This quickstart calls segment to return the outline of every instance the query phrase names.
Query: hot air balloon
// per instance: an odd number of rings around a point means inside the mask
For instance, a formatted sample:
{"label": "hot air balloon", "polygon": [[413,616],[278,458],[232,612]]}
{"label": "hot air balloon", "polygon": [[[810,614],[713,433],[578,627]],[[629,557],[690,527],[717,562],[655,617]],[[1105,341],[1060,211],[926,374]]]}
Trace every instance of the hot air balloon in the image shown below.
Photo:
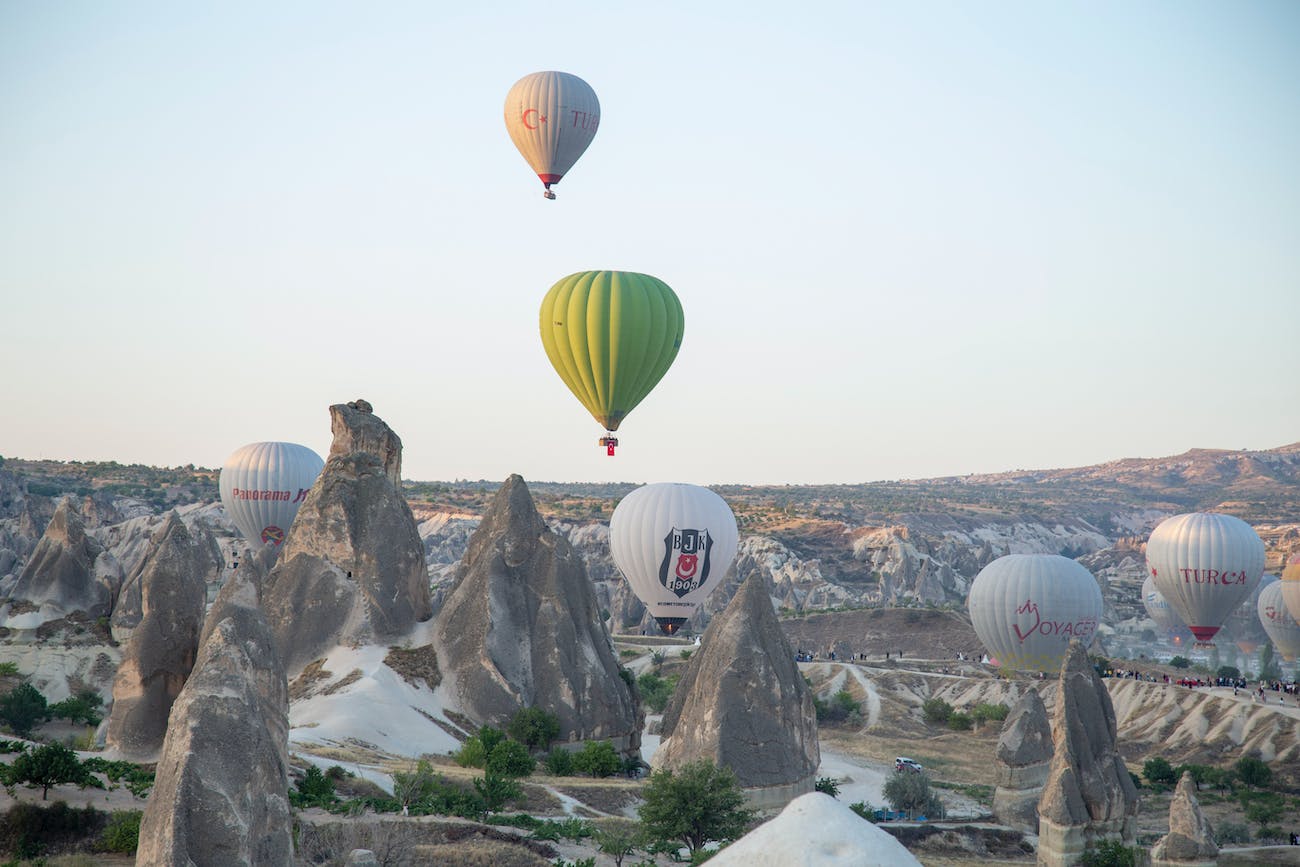
{"label": "hot air balloon", "polygon": [[298,510],[322,469],[324,462],[315,452],[305,446],[286,442],[258,442],[241,447],[228,458],[220,474],[219,489],[222,503],[227,513],[245,538],[254,546],[282,544]]}
{"label": "hot air balloon", "polygon": [[735,557],[739,537],[735,517],[725,501],[710,489],[689,484],[657,483],[635,489],[621,500],[610,518],[610,549],[615,562],[665,634],[673,635],[721,581]]}
{"label": "hot air balloon", "polygon": [[1086,646],[1091,642],[1102,614],[1102,596],[1096,581],[1090,572],[1078,562],[1059,555],[1033,554],[1010,554],[994,560],[980,571],[969,589],[968,606],[975,631],[991,656],[996,657],[1005,668],[1038,670],[1046,672],[1059,671],[1071,639],[1077,638]]}
{"label": "hot air balloon", "polygon": [[1300,621],[1300,553],[1295,553],[1288,558],[1281,575],[1281,584],[1284,603],[1293,617]]}
{"label": "hot air balloon", "polygon": [[1257,607],[1258,617],[1269,638],[1282,656],[1288,662],[1294,662],[1300,652],[1300,624],[1289,611],[1282,598],[1283,588],[1282,583],[1275,581],[1267,586],[1259,597]]}
{"label": "hot air balloon", "polygon": [[1185,636],[1190,638],[1190,633],[1183,622],[1155,586],[1151,577],[1147,575],[1141,590],[1144,607],[1148,615],[1174,644],[1182,644]]}
{"label": "hot air balloon", "polygon": [[1191,630],[1200,646],[1212,646],[1211,641],[1231,612],[1251,595],[1264,570],[1264,544],[1248,524],[1232,516],[1214,513],[1189,513],[1168,518],[1154,529],[1147,544],[1146,555],[1149,572],[1157,588]]}
{"label": "hot air balloon", "polygon": [[549,360],[565,384],[608,433],[599,440],[611,457],[619,441],[613,435],[626,415],[654,388],[673,362],[680,347],[684,330],[684,313],[672,288],[656,278],[635,272],[589,271],[569,275],[552,286],[542,301],[539,319],[541,339]]}
{"label": "hot air balloon", "polygon": [[543,71],[524,76],[512,86],[506,97],[504,116],[508,132],[514,144],[544,184],[544,195],[548,200],[556,197],[550,186],[559,182],[589,146],[599,126],[600,106],[594,90],[581,78],[565,72]]}
{"label": "hot air balloon", "polygon": [[1243,654],[1253,654],[1261,643],[1268,640],[1258,615],[1258,601],[1263,591],[1270,585],[1278,582],[1278,577],[1264,574],[1248,598],[1235,608],[1225,621],[1220,634],[1221,638],[1227,637]]}

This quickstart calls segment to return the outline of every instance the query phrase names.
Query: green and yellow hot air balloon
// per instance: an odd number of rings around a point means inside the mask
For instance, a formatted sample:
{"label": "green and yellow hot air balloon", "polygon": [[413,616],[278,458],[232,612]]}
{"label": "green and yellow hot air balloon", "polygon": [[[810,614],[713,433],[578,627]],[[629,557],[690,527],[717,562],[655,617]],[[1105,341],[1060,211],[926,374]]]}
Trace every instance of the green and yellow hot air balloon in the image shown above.
{"label": "green and yellow hot air balloon", "polygon": [[679,351],[684,330],[684,313],[674,290],[657,278],[641,273],[613,271],[584,271],[560,279],[547,293],[540,308],[540,333],[547,356],[562,380],[599,423],[609,432],[600,442],[612,456],[618,439],[612,436],[626,415],[643,400],[665,374]]}

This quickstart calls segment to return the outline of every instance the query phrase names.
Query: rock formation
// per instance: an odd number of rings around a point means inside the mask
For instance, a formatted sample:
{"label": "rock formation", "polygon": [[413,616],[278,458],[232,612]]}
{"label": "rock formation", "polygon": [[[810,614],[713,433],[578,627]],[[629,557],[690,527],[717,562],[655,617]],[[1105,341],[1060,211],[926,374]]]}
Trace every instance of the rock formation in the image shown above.
{"label": "rock formation", "polygon": [[431,612],[423,545],[413,516],[401,491],[401,439],[362,401],[330,407],[333,443],[324,469],[304,501],[264,589],[263,604],[287,670],[292,674],[340,643],[379,643],[403,636],[418,622],[429,619]]}
{"label": "rock formation", "polygon": [[112,635],[119,643],[126,644],[145,615],[146,607],[144,586],[149,578],[156,575],[183,576],[186,583],[197,583],[201,591],[200,603],[207,603],[206,584],[220,574],[223,564],[219,547],[211,533],[201,525],[191,527],[173,510],[166,514],[150,535],[147,547],[130,558],[136,564],[127,574],[122,584],[111,618]]}
{"label": "rock formation", "polygon": [[115,560],[96,539],[86,533],[84,522],[69,499],[63,499],[59,504],[10,595],[11,600],[46,609],[44,620],[77,613],[91,619],[109,615],[121,583],[121,573]]}
{"label": "rock formation", "polygon": [[155,534],[153,550],[133,579],[140,599],[141,616],[128,641],[113,684],[113,703],[107,727],[107,744],[134,761],[153,761],[162,746],[170,710],[195,664],[204,614],[206,591],[199,554],[201,550],[181,520],[173,512]]}
{"label": "rock formation", "polygon": [[714,855],[709,861],[719,867],[820,867],[824,865],[853,865],[857,867],[907,867],[922,864],[889,833],[860,817],[847,806],[822,792],[812,792],[796,798],[777,815]]}
{"label": "rock formation", "polygon": [[1031,688],[1026,690],[1010,711],[1000,734],[995,755],[995,790],[992,810],[998,822],[1030,834],[1038,834],[1038,803],[1046,782],[1053,753],[1052,735],[1045,706],[1037,691]]}
{"label": "rock formation", "polygon": [[1201,811],[1196,794],[1196,785],[1190,771],[1184,771],[1169,809],[1169,832],[1158,841],[1151,854],[1153,867],[1188,867],[1204,865],[1208,867],[1216,863],[1219,850],[1213,838],[1211,826]]}
{"label": "rock formation", "polygon": [[1129,844],[1133,843],[1138,802],[1136,788],[1116,748],[1116,717],[1109,694],[1088,659],[1085,648],[1076,640],[1071,641],[1062,668],[1052,724],[1054,749],[1046,785],[1039,803],[1039,865],[1067,865],[1079,863],[1086,847],[1106,839],[1118,839]]}
{"label": "rock formation", "polygon": [[623,679],[582,560],[567,540],[547,528],[522,477],[511,475],[497,493],[472,538],[458,580],[436,618],[434,632],[445,688],[456,697],[462,712],[477,722],[503,726],[519,708],[536,706],[559,716],[562,737],[571,740],[609,739],[619,750],[636,751],[640,745],[641,716],[632,689]]}
{"label": "rock formation", "polygon": [[664,713],[661,744],[653,759],[656,766],[673,768],[704,758],[733,770],[755,806],[764,807],[783,805],[798,795],[812,791],[820,757],[813,697],[794,662],[794,653],[783,634],[773,608],[766,579],[758,573],[744,583],[728,607],[712,621]]}
{"label": "rock formation", "polygon": [[266,562],[252,558],[226,582],[204,625],[202,648],[192,674],[174,704],[152,791],[141,822],[137,864],[223,865],[228,864],[290,864],[293,856],[288,789],[288,686],[272,635],[258,604]]}

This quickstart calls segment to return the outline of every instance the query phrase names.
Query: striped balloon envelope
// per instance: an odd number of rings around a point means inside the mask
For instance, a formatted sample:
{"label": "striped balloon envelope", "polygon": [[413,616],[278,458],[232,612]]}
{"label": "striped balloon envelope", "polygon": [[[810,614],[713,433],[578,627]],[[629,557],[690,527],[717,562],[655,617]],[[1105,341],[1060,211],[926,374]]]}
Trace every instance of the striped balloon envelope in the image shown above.
{"label": "striped balloon envelope", "polygon": [[323,459],[308,447],[288,442],[259,442],[243,446],[229,457],[220,473],[219,490],[224,509],[248,542],[256,547],[269,544],[277,547],[282,544],[300,507],[324,466]]}
{"label": "striped balloon envelope", "polygon": [[1187,625],[1200,644],[1209,644],[1233,611],[1251,596],[1263,573],[1265,558],[1264,543],[1250,526],[1236,517],[1215,513],[1188,513],[1166,519],[1153,530],[1146,547],[1148,571],[1156,586]]}
{"label": "striped balloon envelope", "polygon": [[507,95],[504,110],[505,123],[513,143],[543,183],[545,198],[555,199],[551,186],[559,182],[585,151],[595,136],[600,123],[600,105],[594,90],[581,78],[565,72],[543,71],[524,76],[512,86]]}
{"label": "striped balloon envelope", "polygon": [[1086,646],[1090,644],[1102,616],[1102,596],[1096,580],[1086,568],[1074,560],[1059,555],[1037,554],[1011,554],[996,559],[983,568],[973,581],[968,598],[968,608],[975,631],[991,656],[999,660],[1004,668],[1059,672],[1071,639],[1078,639]]}

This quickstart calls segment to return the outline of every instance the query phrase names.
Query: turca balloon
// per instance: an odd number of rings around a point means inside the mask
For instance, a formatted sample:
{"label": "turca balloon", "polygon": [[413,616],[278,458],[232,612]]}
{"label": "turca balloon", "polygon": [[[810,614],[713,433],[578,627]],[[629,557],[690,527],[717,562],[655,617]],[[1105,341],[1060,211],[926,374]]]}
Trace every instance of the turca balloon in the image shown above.
{"label": "turca balloon", "polygon": [[282,543],[303,501],[323,468],[323,461],[315,452],[305,446],[286,442],[258,442],[241,447],[228,458],[219,476],[219,489],[223,507],[245,538],[254,546],[270,544],[278,547]]}
{"label": "turca balloon", "polygon": [[687,484],[663,483],[646,485],[631,492],[617,505],[610,519],[610,548],[614,561],[664,633],[673,635],[721,581],[734,559],[738,542],[738,532],[734,514],[722,498],[707,488]]}
{"label": "turca balloon", "polygon": [[542,301],[539,319],[541,339],[549,361],[569,389],[608,433],[598,441],[612,457],[619,440],[613,435],[627,414],[637,406],[664,376],[678,353],[684,332],[684,315],[680,302],[671,287],[654,277],[632,272],[589,271],[572,274],[553,285]]}
{"label": "turca balloon", "polygon": [[504,112],[505,123],[512,141],[544,185],[544,196],[548,199],[556,198],[551,186],[560,181],[589,146],[599,126],[600,106],[594,90],[581,78],[565,72],[543,71],[525,76],[513,85],[507,95]]}
{"label": "turca balloon", "polygon": [[1003,668],[1058,672],[1072,639],[1078,639],[1086,646],[1090,644],[1102,614],[1102,597],[1097,582],[1089,571],[1076,561],[1059,555],[1035,554],[1010,554],[991,561],[974,579],[968,597],[968,607],[974,628],[982,643]]}
{"label": "turca balloon", "polygon": [[1190,629],[1200,646],[1212,646],[1212,640],[1231,613],[1251,595],[1262,576],[1265,560],[1264,544],[1248,524],[1232,516],[1214,513],[1188,513],[1166,519],[1151,533],[1146,552],[1148,570],[1157,588]]}

